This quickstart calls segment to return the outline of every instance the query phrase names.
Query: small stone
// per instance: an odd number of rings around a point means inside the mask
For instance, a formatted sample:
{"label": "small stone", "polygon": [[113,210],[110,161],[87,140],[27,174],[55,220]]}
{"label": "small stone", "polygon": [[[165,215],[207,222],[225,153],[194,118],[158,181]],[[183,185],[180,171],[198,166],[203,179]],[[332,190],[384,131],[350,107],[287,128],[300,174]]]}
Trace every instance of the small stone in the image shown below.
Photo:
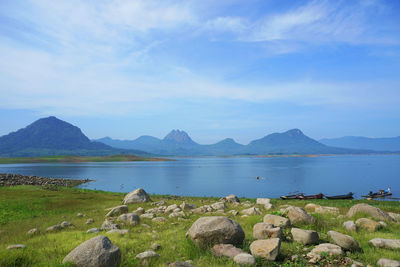
{"label": "small stone", "polygon": [[111,230],[110,230],[106,233],[109,234],[116,234],[125,235],[130,233],[130,230],[128,229],[113,229]]}
{"label": "small stone", "polygon": [[160,223],[165,222],[166,222],[166,218],[162,217],[156,217],[152,219],[152,221]]}
{"label": "small stone", "polygon": [[377,265],[377,266],[382,267],[400,267],[400,261],[388,259],[382,258],[378,260]]}
{"label": "small stone", "polygon": [[400,239],[388,239],[378,238],[374,238],[369,241],[370,244],[374,246],[379,248],[396,249],[400,249]]}
{"label": "small stone", "polygon": [[16,244],[14,245],[10,245],[6,248],[9,250],[18,249],[25,249],[26,247],[25,245],[21,244]]}
{"label": "small stone", "polygon": [[218,257],[220,256],[224,256],[229,258],[233,258],[237,255],[244,252],[243,250],[234,246],[230,244],[217,244],[216,246],[215,244],[211,250],[211,251],[213,254],[213,255]]}
{"label": "small stone", "polygon": [[89,218],[86,222],[87,225],[90,224],[94,223],[94,219],[93,218]]}
{"label": "small stone", "polygon": [[126,224],[133,225],[138,225],[140,223],[140,219],[138,214],[134,213],[127,213],[123,214],[118,217],[118,221],[120,221]]}
{"label": "small stone", "polygon": [[133,212],[139,215],[140,215],[145,213],[145,209],[141,207],[138,208]]}
{"label": "small stone", "polygon": [[46,232],[52,232],[59,231],[63,228],[62,227],[61,225],[55,225],[48,227],[46,230]]}
{"label": "small stone", "polygon": [[288,209],[287,215],[289,219],[291,224],[311,224],[315,223],[315,218],[310,215],[303,209],[299,207],[296,207],[292,206],[287,208],[287,211]]}
{"label": "small stone", "polygon": [[173,204],[173,205],[168,206],[165,211],[165,213],[169,213],[173,212],[177,207],[178,209],[178,205],[177,204]]}
{"label": "small stone", "polygon": [[315,244],[319,242],[319,236],[317,232],[312,230],[307,230],[296,228],[292,228],[291,231],[294,241],[307,245]]}
{"label": "small stone", "polygon": [[307,256],[315,261],[315,260],[319,260],[321,258],[321,254],[326,254],[330,256],[337,255],[342,255],[343,253],[342,249],[338,246],[333,244],[328,243],[325,243],[318,245],[312,249],[310,253],[307,254]]}
{"label": "small stone", "polygon": [[195,204],[191,204],[184,202],[180,205],[180,208],[184,211],[191,210],[196,208],[196,205]]}
{"label": "small stone", "polygon": [[83,214],[81,213],[77,213],[77,217],[83,217]]}
{"label": "small stone", "polygon": [[184,217],[185,215],[186,214],[182,211],[178,211],[180,212],[173,212],[168,216],[169,218],[180,217]]}
{"label": "small stone", "polygon": [[287,218],[275,215],[269,214],[268,214],[264,216],[263,221],[264,223],[268,223],[274,225],[275,227],[279,227],[284,228],[290,226],[290,222]]}
{"label": "small stone", "polygon": [[60,224],[62,228],[69,227],[73,225],[71,223],[67,221],[64,221]]}
{"label": "small stone", "polygon": [[216,210],[223,210],[227,207],[226,206],[224,202],[217,202],[211,205],[212,210],[213,209]]}
{"label": "small stone", "polygon": [[241,214],[250,216],[255,215],[260,215],[261,213],[260,209],[258,208],[253,207],[251,208],[245,209],[241,211]]}
{"label": "small stone", "polygon": [[355,225],[354,221],[345,221],[343,224],[343,225],[346,229],[347,231],[352,232],[356,231],[356,223]]}
{"label": "small stone", "polygon": [[27,233],[29,235],[34,235],[39,233],[39,230],[36,228],[32,228],[34,229],[30,229]]}
{"label": "small stone", "polygon": [[151,245],[151,249],[155,251],[155,250],[159,250],[161,247],[162,246],[158,243],[154,243]]}
{"label": "small stone", "polygon": [[361,218],[356,221],[356,226],[367,230],[371,232],[374,232],[383,227],[382,226],[382,225],[375,221],[367,218]]}
{"label": "small stone", "polygon": [[86,233],[99,233],[101,230],[98,228],[90,228],[92,229],[88,229]]}
{"label": "small stone", "polygon": [[233,258],[234,262],[240,265],[255,265],[256,261],[254,257],[254,256],[251,255],[247,253],[241,253],[239,254],[238,254]]}
{"label": "small stone", "polygon": [[261,205],[271,204],[270,203],[270,199],[268,198],[257,198],[256,200],[256,204]]}
{"label": "small stone", "polygon": [[360,250],[360,247],[356,240],[352,237],[348,235],[343,234],[335,231],[328,231],[328,236],[332,238],[335,244],[339,246],[345,250],[355,251]]}
{"label": "small stone", "polygon": [[140,218],[143,219],[151,219],[155,217],[156,216],[152,213],[147,213],[140,215]]}
{"label": "small stone", "polygon": [[261,240],[257,240],[252,242],[250,246],[251,255],[260,257],[269,260],[274,261],[278,255],[279,254],[281,242],[279,238],[271,238],[273,239]]}
{"label": "small stone", "polygon": [[387,224],[383,221],[379,221],[378,223],[384,228],[388,227],[387,226]]}
{"label": "small stone", "polygon": [[254,225],[253,230],[253,235],[254,239],[263,239],[276,238],[280,238],[282,235],[282,231],[280,227],[275,227],[271,224],[265,223],[258,223]]}
{"label": "small stone", "polygon": [[187,262],[183,261],[177,261],[168,265],[170,267],[195,267],[192,264],[186,261]]}
{"label": "small stone", "polygon": [[227,213],[233,214],[232,215],[236,216],[240,213],[239,212],[235,210],[231,210]]}
{"label": "small stone", "polygon": [[140,224],[144,227],[150,229],[152,227],[146,224]]}
{"label": "small stone", "polygon": [[143,252],[136,255],[136,258],[142,260],[151,258],[156,257],[160,257],[158,256],[160,255],[155,252],[151,250],[150,250]]}
{"label": "small stone", "polygon": [[232,203],[240,203],[240,201],[236,195],[231,194],[231,195],[225,197],[220,200],[220,201],[224,201]]}
{"label": "small stone", "polygon": [[112,222],[113,221],[105,220],[102,225],[101,228],[101,230],[105,230],[120,229],[120,226],[119,225]]}
{"label": "small stone", "polygon": [[112,217],[120,215],[126,213],[128,213],[128,206],[124,205],[120,205],[120,206],[115,207],[110,210],[106,215],[105,217]]}

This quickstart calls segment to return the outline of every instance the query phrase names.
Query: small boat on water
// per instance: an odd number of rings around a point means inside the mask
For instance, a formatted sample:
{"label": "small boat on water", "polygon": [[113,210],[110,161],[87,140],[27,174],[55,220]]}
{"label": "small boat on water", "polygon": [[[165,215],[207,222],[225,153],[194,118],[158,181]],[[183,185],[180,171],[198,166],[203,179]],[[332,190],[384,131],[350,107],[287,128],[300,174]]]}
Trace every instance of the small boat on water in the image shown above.
{"label": "small boat on water", "polygon": [[312,199],[323,199],[324,195],[325,194],[319,193],[321,194],[313,195],[308,195],[304,196],[306,195],[299,196],[298,200],[299,199],[303,199],[305,200]]}
{"label": "small boat on water", "polygon": [[367,198],[381,198],[389,196],[393,195],[392,194],[391,190],[389,187],[388,190],[382,190],[382,189],[375,193],[374,194],[371,190],[368,194],[369,195],[362,195],[362,197]]}
{"label": "small boat on water", "polygon": [[304,196],[303,193],[296,193],[298,194],[293,194],[279,197],[284,200],[293,199],[300,199],[300,197]]}
{"label": "small boat on water", "polygon": [[328,199],[334,200],[335,199],[353,199],[353,197],[354,193],[350,192],[348,194],[344,195],[328,196],[324,196]]}

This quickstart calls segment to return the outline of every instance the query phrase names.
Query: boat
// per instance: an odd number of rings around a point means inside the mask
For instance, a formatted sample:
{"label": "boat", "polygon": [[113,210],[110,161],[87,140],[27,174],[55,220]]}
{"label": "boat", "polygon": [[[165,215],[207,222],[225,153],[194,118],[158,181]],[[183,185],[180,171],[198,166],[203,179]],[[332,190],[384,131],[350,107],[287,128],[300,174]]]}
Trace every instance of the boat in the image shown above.
{"label": "boat", "polygon": [[353,199],[353,197],[354,193],[350,192],[348,194],[344,195],[328,196],[324,196],[328,199]]}
{"label": "boat", "polygon": [[298,197],[298,199],[308,200],[309,199],[322,199],[324,196],[324,194],[320,193],[321,194],[313,195],[305,195],[307,196],[303,195]]}
{"label": "boat", "polygon": [[367,198],[381,198],[389,196],[393,195],[392,194],[390,188],[387,190],[382,190],[382,189],[375,193],[374,194],[371,190],[368,194],[369,195],[362,195],[362,197]]}
{"label": "boat", "polygon": [[304,196],[303,193],[299,193],[295,194],[283,196],[279,197],[284,200],[293,199],[300,199],[300,197]]}

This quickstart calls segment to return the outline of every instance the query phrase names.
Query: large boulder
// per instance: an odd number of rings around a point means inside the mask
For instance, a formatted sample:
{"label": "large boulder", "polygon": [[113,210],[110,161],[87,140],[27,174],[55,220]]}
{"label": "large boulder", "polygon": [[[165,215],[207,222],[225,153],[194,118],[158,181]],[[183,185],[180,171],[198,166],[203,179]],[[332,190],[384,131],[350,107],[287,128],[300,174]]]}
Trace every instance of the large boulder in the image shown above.
{"label": "large boulder", "polygon": [[101,230],[107,230],[120,229],[120,226],[119,225],[114,223],[114,222],[109,220],[105,220],[102,224],[101,226]]}
{"label": "large boulder", "polygon": [[132,225],[136,225],[139,224],[140,220],[140,218],[138,214],[134,213],[125,213],[127,214],[123,214],[118,217],[118,220],[126,224]]}
{"label": "large boulder", "polygon": [[254,239],[263,239],[276,238],[280,238],[282,235],[282,231],[280,227],[274,227],[274,225],[267,223],[261,222],[263,223],[258,223],[254,225],[253,230],[253,235]]}
{"label": "large boulder", "polygon": [[276,227],[280,227],[282,228],[290,226],[290,220],[284,217],[271,214],[268,214],[264,216],[263,221],[265,223],[271,224],[275,226]]}
{"label": "large boulder", "polygon": [[361,203],[362,204],[357,204],[351,207],[348,212],[346,216],[351,217],[358,213],[363,213],[367,214],[373,218],[380,220],[394,221],[394,219],[387,213],[378,208],[372,206],[367,204]]}
{"label": "large boulder", "polygon": [[313,217],[304,210],[305,209],[298,207],[292,206],[287,208],[288,212],[287,215],[289,219],[291,224],[310,224],[315,223],[315,218]]}
{"label": "large boulder", "polygon": [[337,255],[341,255],[344,253],[343,252],[340,246],[328,243],[324,243],[314,247],[307,255],[308,257],[312,259],[317,260],[321,258],[321,255],[327,255],[332,256]]}
{"label": "large boulder", "polygon": [[245,234],[241,226],[235,221],[223,216],[212,216],[208,217],[202,217],[195,221],[191,227],[186,234],[192,239],[192,241],[202,246],[209,246],[221,243],[226,244],[241,245],[244,239]]}
{"label": "large boulder", "polygon": [[128,212],[128,206],[125,205],[121,205],[113,208],[107,213],[105,217],[112,217],[120,215]]}
{"label": "large boulder", "polygon": [[232,194],[230,195],[229,195],[225,197],[220,199],[220,201],[224,201],[232,203],[240,203],[240,201],[238,197],[236,195]]}
{"label": "large boulder", "polygon": [[328,236],[330,236],[335,244],[341,247],[342,249],[347,250],[353,251],[360,250],[360,247],[356,240],[352,237],[348,235],[343,234],[335,231],[328,231]]}
{"label": "large boulder", "polygon": [[371,240],[370,239],[369,243],[374,246],[380,248],[396,249],[400,249],[400,239],[387,239],[379,238],[375,238]]}
{"label": "large boulder", "polygon": [[217,244],[216,246],[215,244],[211,250],[212,254],[218,257],[219,256],[223,256],[231,258],[233,258],[237,255],[242,253],[246,253],[241,249],[236,247],[231,244]]}
{"label": "large boulder", "polygon": [[382,226],[380,223],[379,223],[373,220],[366,218],[361,218],[356,221],[356,225],[357,227],[365,229],[371,232],[374,232],[383,227]]}
{"label": "large boulder", "polygon": [[251,207],[252,208],[245,209],[240,212],[241,214],[250,216],[253,215],[260,215],[261,213],[260,209],[259,208]]}
{"label": "large boulder", "polygon": [[78,246],[69,253],[63,260],[62,264],[69,262],[73,263],[76,267],[109,267],[118,266],[120,262],[121,258],[121,254],[120,249],[116,246],[105,236],[100,235],[92,238],[86,241]]}
{"label": "large boulder", "polygon": [[400,222],[400,214],[391,212],[388,213],[388,214],[391,218],[397,222]]}
{"label": "large boulder", "polygon": [[141,188],[139,188],[131,192],[126,195],[123,201],[123,204],[141,203],[150,201],[150,198],[146,192]]}
{"label": "large boulder", "polygon": [[377,265],[379,267],[400,267],[400,261],[388,259],[382,258],[378,260]]}
{"label": "large boulder", "polygon": [[317,232],[312,230],[307,230],[296,228],[292,228],[291,231],[292,236],[294,241],[301,243],[305,245],[317,244],[319,241],[319,236]]}
{"label": "large boulder", "polygon": [[259,240],[253,241],[250,246],[250,250],[252,255],[254,256],[263,258],[269,260],[274,261],[278,255],[279,255],[281,242],[279,238],[271,238],[273,239]]}

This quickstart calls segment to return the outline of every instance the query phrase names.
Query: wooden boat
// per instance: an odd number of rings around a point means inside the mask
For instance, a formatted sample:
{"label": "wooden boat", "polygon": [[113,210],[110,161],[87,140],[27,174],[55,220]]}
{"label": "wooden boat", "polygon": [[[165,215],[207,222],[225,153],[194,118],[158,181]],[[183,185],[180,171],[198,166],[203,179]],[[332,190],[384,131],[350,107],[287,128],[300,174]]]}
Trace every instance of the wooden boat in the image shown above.
{"label": "wooden boat", "polygon": [[367,198],[381,198],[385,197],[390,196],[392,195],[391,191],[379,190],[379,191],[375,193],[371,192],[370,191],[368,195],[362,195],[362,197]]}
{"label": "wooden boat", "polygon": [[306,200],[311,199],[321,199],[325,196],[321,193],[320,194],[314,195],[306,195],[308,196],[303,195],[298,197],[298,199],[302,199]]}
{"label": "wooden boat", "polygon": [[295,199],[300,199],[301,196],[303,196],[303,193],[297,193],[299,194],[295,194],[283,196],[279,197],[284,200]]}
{"label": "wooden boat", "polygon": [[353,199],[353,197],[354,193],[350,192],[348,194],[344,195],[328,196],[324,196],[328,199]]}

